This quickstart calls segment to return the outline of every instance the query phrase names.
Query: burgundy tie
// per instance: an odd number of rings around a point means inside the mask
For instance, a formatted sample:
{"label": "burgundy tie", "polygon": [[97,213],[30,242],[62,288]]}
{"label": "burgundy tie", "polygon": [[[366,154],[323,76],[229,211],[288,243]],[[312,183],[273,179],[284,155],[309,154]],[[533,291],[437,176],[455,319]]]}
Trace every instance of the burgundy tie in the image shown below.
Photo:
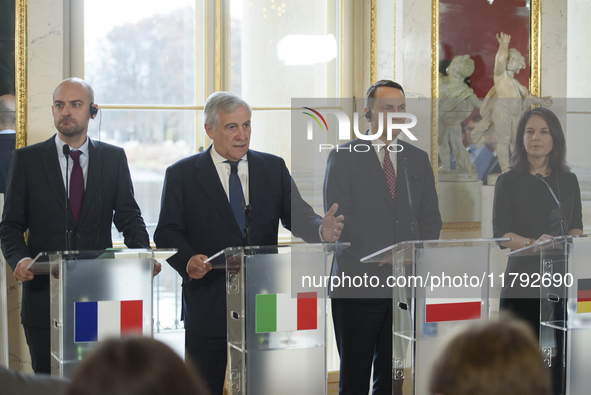
{"label": "burgundy tie", "polygon": [[82,169],[80,165],[80,159],[81,151],[70,151],[70,155],[73,159],[74,163],[71,174],[70,181],[69,199],[71,208],[76,222],[78,225],[83,200],[84,196],[84,182],[83,173]]}
{"label": "burgundy tie", "polygon": [[389,154],[387,147],[383,147],[384,151],[383,167],[388,184],[391,194],[393,200],[396,205],[396,173],[391,160]]}

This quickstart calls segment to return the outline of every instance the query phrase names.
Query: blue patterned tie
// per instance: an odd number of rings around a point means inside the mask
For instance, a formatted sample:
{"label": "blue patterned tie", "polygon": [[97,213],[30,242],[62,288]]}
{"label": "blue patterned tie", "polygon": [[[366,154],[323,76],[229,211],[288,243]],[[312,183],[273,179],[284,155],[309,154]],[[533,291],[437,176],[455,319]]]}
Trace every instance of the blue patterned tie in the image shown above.
{"label": "blue patterned tie", "polygon": [[243,233],[245,228],[246,222],[244,213],[243,204],[246,204],[240,179],[237,174],[238,170],[238,164],[240,160],[235,162],[227,160],[225,162],[230,164],[230,168],[231,170],[229,180],[229,192],[230,202],[235,218],[242,233]]}

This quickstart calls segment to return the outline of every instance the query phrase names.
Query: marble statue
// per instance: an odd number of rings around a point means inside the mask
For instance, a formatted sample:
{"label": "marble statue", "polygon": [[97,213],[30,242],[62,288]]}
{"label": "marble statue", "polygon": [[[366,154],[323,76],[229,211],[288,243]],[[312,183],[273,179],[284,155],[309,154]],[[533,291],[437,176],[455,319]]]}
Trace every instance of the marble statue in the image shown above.
{"label": "marble statue", "polygon": [[474,62],[468,54],[454,57],[447,69],[447,76],[440,74],[439,81],[439,132],[438,136],[439,154],[442,165],[441,170],[450,170],[450,153],[453,152],[458,172],[476,172],[476,168],[471,162],[469,154],[462,141],[462,121],[469,117],[475,107],[480,108],[481,104],[474,91],[463,81],[474,72]]}
{"label": "marble statue", "polygon": [[552,105],[551,97],[537,97],[515,79],[515,74],[526,67],[524,57],[514,48],[509,49],[510,35],[502,32],[496,36],[499,43],[499,48],[495,58],[494,77],[494,85],[484,99],[480,112],[483,118],[474,129],[472,136],[473,141],[480,147],[496,129],[498,137],[497,154],[501,169],[504,173],[509,170],[510,164],[509,160],[511,151],[514,146],[517,126],[520,118],[525,111],[533,104],[548,106]]}

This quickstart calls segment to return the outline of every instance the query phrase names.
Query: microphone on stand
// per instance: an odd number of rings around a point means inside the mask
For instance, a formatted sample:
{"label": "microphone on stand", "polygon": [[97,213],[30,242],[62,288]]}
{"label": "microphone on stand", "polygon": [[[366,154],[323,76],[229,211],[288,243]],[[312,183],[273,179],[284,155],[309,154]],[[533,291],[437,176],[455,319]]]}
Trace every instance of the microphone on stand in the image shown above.
{"label": "microphone on stand", "polygon": [[412,198],[410,190],[409,179],[407,169],[408,168],[407,163],[407,159],[406,156],[403,160],[403,169],[405,176],[406,185],[408,198],[410,209],[412,222],[411,223],[411,227],[414,239],[416,240],[420,240],[420,236],[419,227],[415,217]]}
{"label": "microphone on stand", "polygon": [[246,240],[246,246],[252,246],[251,238],[250,221],[250,216],[252,211],[252,207],[249,203],[247,206],[242,198],[242,191],[239,189],[237,184],[238,170],[237,166],[231,166],[231,171],[234,176],[234,183],[236,190],[237,188],[238,193],[245,216],[245,227],[244,232]]}
{"label": "microphone on stand", "polygon": [[68,171],[70,148],[68,144],[65,144],[62,151],[66,159],[66,196],[65,203],[66,217],[65,233],[66,251],[72,251],[71,238],[72,232],[69,228],[69,222],[68,218],[69,208],[69,190]]}
{"label": "microphone on stand", "polygon": [[538,173],[535,176],[537,179],[542,181],[546,186],[550,192],[558,206],[560,213],[561,218],[560,225],[563,237],[564,236],[568,234],[566,230],[566,225],[565,227],[566,222],[562,211],[561,204],[559,200],[556,196],[554,192],[547,182],[544,180],[542,174]]}

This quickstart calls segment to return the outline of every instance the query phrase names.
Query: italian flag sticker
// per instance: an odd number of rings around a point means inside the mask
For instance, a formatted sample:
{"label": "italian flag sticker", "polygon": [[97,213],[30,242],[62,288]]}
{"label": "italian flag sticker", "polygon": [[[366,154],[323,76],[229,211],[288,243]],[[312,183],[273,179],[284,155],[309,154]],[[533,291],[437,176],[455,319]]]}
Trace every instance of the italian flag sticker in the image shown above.
{"label": "italian flag sticker", "polygon": [[256,295],[256,333],[262,333],[317,329],[318,316],[317,301],[317,292],[303,292],[297,294],[297,298],[292,298],[290,293],[270,294],[260,294]]}

